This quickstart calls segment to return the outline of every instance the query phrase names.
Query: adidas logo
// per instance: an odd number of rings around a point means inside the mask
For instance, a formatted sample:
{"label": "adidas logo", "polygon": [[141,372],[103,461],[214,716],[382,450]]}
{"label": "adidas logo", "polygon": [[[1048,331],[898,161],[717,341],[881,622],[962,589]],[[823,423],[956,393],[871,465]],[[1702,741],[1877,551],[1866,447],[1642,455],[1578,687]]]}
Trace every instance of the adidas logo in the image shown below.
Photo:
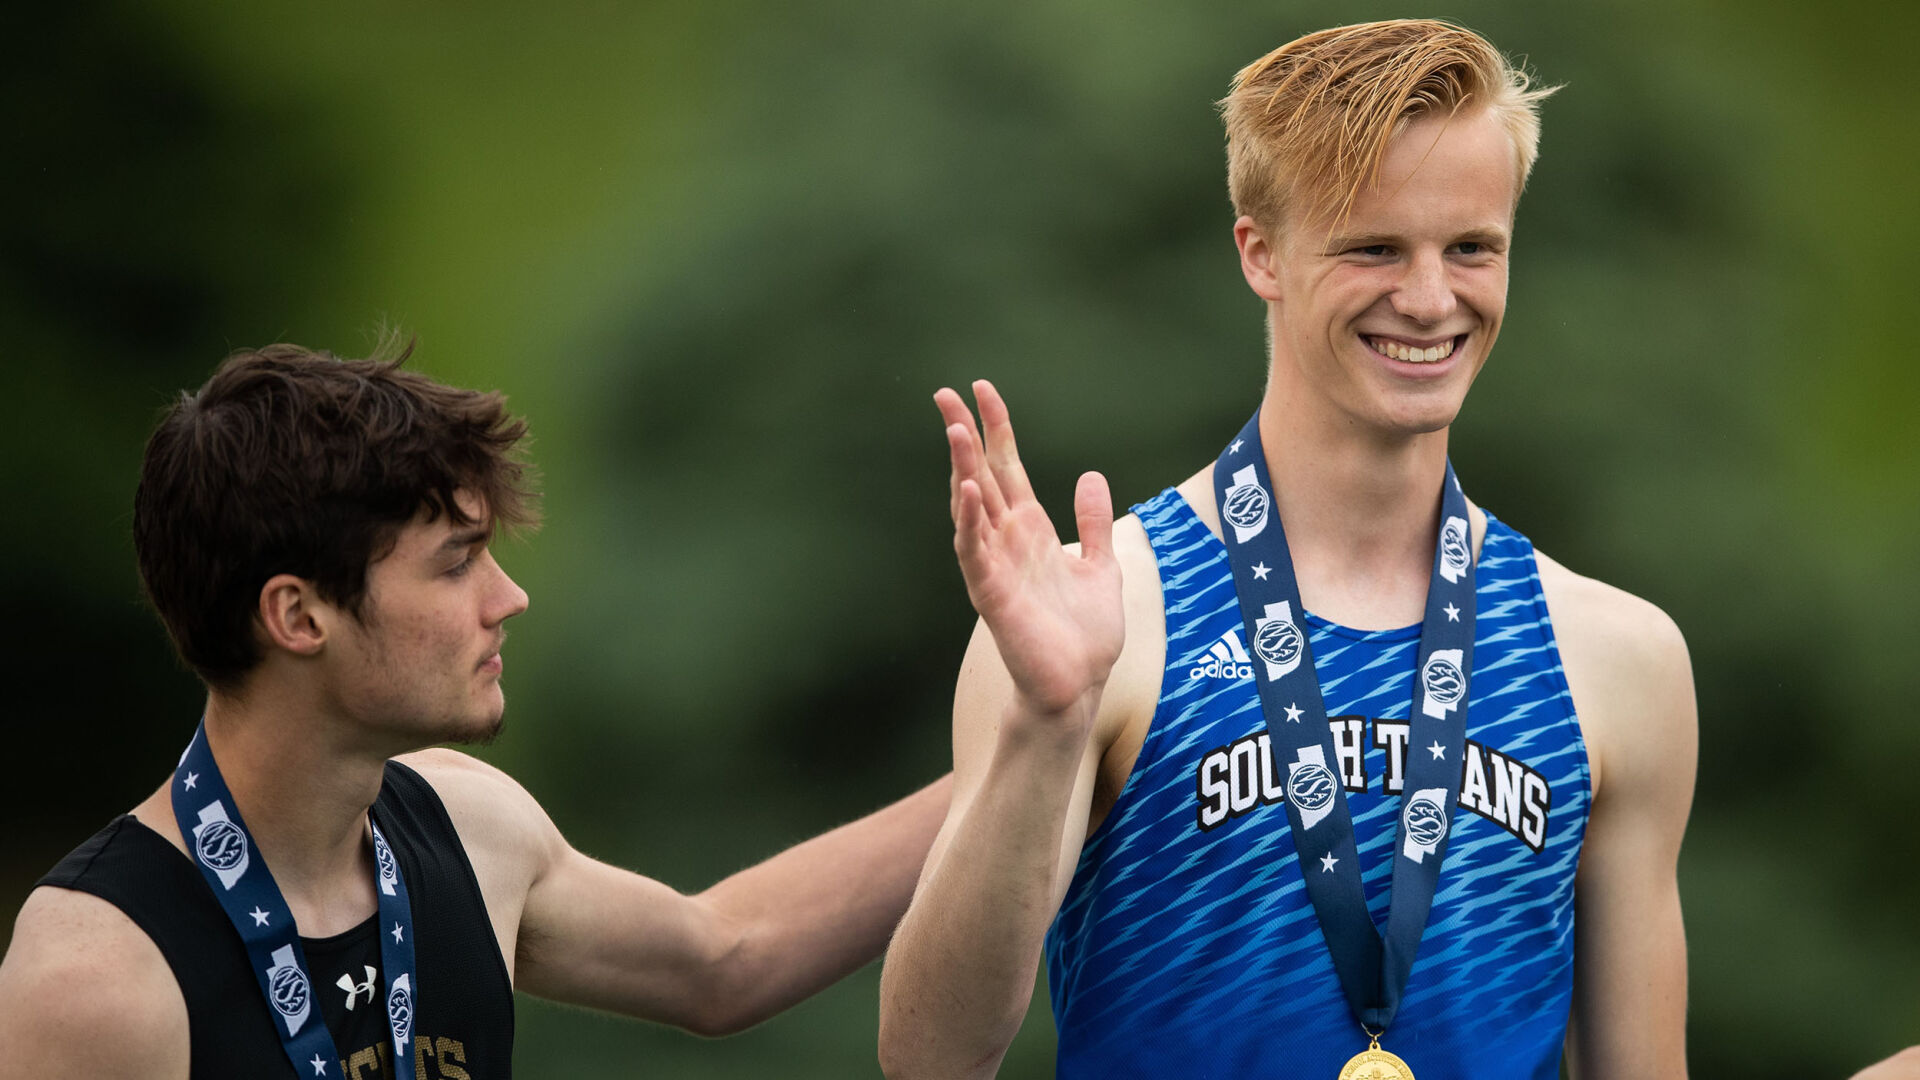
{"label": "adidas logo", "polygon": [[1255,677],[1250,658],[1237,628],[1229,630],[1210,646],[1206,653],[1189,671],[1189,679],[1196,680],[1205,678],[1238,680],[1249,680]]}

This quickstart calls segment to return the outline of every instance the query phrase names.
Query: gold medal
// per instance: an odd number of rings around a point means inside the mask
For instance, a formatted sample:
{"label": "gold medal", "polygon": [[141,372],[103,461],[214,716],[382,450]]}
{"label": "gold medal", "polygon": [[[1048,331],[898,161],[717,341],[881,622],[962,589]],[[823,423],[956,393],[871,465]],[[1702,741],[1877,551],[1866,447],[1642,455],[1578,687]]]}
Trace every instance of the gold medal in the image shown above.
{"label": "gold medal", "polygon": [[1339,1073],[1338,1080],[1414,1080],[1414,1073],[1406,1063],[1395,1055],[1380,1048],[1378,1036],[1370,1035],[1370,1047],[1351,1058]]}

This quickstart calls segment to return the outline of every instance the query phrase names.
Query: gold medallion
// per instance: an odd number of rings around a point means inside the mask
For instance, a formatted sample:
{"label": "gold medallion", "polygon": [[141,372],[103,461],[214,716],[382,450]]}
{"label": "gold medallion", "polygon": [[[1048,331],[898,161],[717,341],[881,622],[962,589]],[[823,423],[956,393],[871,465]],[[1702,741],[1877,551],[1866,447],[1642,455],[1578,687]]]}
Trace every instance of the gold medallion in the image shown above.
{"label": "gold medallion", "polygon": [[1414,1073],[1406,1063],[1395,1055],[1380,1048],[1377,1036],[1373,1037],[1369,1048],[1352,1057],[1339,1073],[1338,1080],[1414,1080]]}

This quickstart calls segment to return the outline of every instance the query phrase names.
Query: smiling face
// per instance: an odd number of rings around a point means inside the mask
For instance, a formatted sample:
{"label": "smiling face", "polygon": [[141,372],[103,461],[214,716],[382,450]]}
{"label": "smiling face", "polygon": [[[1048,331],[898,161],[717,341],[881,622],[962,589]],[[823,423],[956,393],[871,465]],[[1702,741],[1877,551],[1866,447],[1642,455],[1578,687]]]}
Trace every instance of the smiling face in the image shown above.
{"label": "smiling face", "polygon": [[1512,222],[1520,184],[1514,149],[1507,131],[1490,112],[1418,119],[1391,141],[1382,160],[1378,185],[1362,187],[1347,219],[1337,224],[1288,218],[1278,238],[1269,238],[1251,218],[1241,217],[1235,230],[1248,283],[1271,305],[1274,389],[1295,407],[1320,407],[1385,437],[1441,430],[1451,423],[1496,340],[1504,312]]}
{"label": "smiling face", "polygon": [[461,525],[444,515],[430,522],[421,514],[402,529],[391,551],[370,566],[362,619],[342,623],[342,633],[330,643],[335,652],[333,689],[342,712],[368,726],[401,735],[408,744],[484,741],[498,732],[505,711],[500,683],[505,620],[527,609],[527,596],[496,563],[487,547],[493,533],[484,508],[464,492],[458,500],[477,524]]}

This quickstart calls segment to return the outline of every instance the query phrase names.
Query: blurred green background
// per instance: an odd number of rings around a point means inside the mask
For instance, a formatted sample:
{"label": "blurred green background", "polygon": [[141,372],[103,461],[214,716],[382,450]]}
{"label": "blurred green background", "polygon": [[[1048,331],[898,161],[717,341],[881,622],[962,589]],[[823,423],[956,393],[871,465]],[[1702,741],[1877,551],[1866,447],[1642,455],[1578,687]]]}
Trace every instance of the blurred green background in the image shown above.
{"label": "blurred green background", "polygon": [[[1699,796],[1681,867],[1692,970],[1689,1042],[1696,1076],[1837,1077],[1920,1036],[1919,828],[1910,778],[1920,757],[1920,633],[1920,367],[1913,363],[1918,95],[1907,78],[1916,9],[1876,3],[1486,3],[1423,11],[1375,3],[883,2],[879,0],[237,5],[184,1],[29,6],[1,37],[0,393],[20,409],[0,430],[11,507],[0,535],[10,739],[0,912],[13,912],[39,872],[156,784],[194,726],[201,697],[139,601],[127,526],[139,452],[155,410],[234,347],[287,340],[359,355],[384,320],[420,334],[419,367],[455,383],[502,388],[531,421],[547,493],[545,531],[496,552],[534,598],[513,631],[508,734],[484,754],[523,779],[580,848],[690,890],[905,792],[945,770],[947,699],[972,618],[950,552],[936,386],[992,375],[1012,399],[1041,494],[1063,515],[1079,470],[1105,469],[1123,503],[1143,499],[1204,464],[1253,406],[1262,375],[1260,308],[1238,279],[1213,101],[1239,66],[1300,32],[1367,18],[1438,13],[1475,27],[1566,89],[1547,104],[1542,157],[1521,213],[1506,335],[1456,429],[1454,456],[1472,494],[1569,566],[1651,598],[1678,619],[1692,646],[1702,715]],[[522,999],[519,1076],[847,1077],[873,1074],[877,966],[753,1032],[717,1043]],[[1052,1035],[1042,992],[1003,1076],[1050,1076]]]}

